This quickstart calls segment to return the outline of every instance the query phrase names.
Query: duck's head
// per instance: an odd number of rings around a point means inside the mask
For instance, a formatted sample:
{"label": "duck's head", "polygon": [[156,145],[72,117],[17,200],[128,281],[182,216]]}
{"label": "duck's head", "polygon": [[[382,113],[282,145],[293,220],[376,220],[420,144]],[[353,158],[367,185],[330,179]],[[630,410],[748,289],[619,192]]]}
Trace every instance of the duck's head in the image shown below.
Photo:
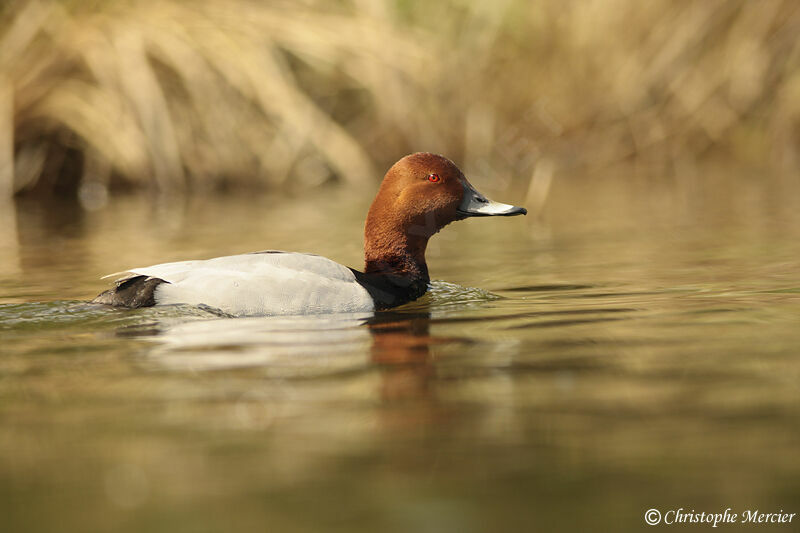
{"label": "duck's head", "polygon": [[383,265],[387,264],[386,258],[404,253],[425,268],[424,255],[425,247],[429,238],[449,223],[469,217],[504,216],[524,215],[528,211],[524,208],[488,200],[472,186],[458,167],[444,156],[428,153],[414,153],[399,160],[387,172],[367,216],[365,231],[365,253],[368,271],[378,269],[370,265],[383,258]]}
{"label": "duck's head", "polygon": [[385,176],[368,215],[368,221],[390,221],[413,233],[430,236],[451,222],[473,216],[513,216],[528,213],[525,208],[504,204],[487,199],[472,186],[459,168],[444,156],[428,153],[415,153],[402,158],[389,169]]}

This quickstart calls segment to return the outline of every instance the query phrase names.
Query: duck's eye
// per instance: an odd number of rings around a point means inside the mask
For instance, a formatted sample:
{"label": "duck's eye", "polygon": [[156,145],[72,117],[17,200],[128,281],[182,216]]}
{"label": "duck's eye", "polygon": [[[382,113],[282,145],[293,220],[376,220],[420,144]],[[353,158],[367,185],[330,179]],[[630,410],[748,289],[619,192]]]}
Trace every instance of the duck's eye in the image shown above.
{"label": "duck's eye", "polygon": [[432,173],[427,176],[428,181],[433,182],[438,182],[440,181],[440,177],[436,174],[434,174]]}

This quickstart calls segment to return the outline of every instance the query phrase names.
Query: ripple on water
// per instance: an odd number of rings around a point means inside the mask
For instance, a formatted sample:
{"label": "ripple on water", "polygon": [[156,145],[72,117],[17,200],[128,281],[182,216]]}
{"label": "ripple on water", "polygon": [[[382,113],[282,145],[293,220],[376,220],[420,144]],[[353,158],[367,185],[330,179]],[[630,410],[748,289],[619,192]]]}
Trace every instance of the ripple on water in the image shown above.
{"label": "ripple on water", "polygon": [[427,294],[418,299],[393,310],[401,313],[406,312],[430,311],[436,314],[437,311],[451,311],[455,309],[461,309],[479,307],[486,303],[502,299],[503,297],[480,288],[466,287],[453,283],[437,280],[430,282]]}
{"label": "ripple on water", "polygon": [[154,308],[130,310],[126,309],[114,309],[106,306],[80,301],[52,301],[12,304],[0,304],[0,330],[41,330],[90,326],[101,328],[108,326],[116,327],[128,325],[133,326],[137,324],[155,319],[162,319],[186,317],[209,317],[215,315],[207,310],[191,306],[167,306]]}

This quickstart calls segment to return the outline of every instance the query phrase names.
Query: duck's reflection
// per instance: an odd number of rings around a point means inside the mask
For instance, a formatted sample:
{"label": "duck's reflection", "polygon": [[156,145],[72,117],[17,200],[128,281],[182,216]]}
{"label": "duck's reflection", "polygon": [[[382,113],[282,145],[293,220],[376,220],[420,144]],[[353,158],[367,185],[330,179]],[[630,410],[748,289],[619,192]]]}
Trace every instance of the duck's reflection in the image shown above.
{"label": "duck's reflection", "polygon": [[429,383],[434,373],[430,346],[442,341],[430,335],[431,315],[429,309],[417,307],[413,312],[386,312],[374,314],[348,314],[300,317],[209,318],[205,316],[193,319],[164,317],[152,322],[119,330],[118,335],[150,337],[156,343],[147,351],[147,362],[174,370],[204,371],[255,368],[263,375],[283,379],[320,377],[377,372],[380,377],[380,396],[387,401],[426,396],[429,392]]}
{"label": "duck's reflection", "polygon": [[136,334],[139,328],[145,328],[144,334],[156,343],[148,352],[147,360],[156,365],[176,370],[207,371],[258,367],[268,375],[276,378],[315,377],[349,371],[363,366],[365,353],[370,350],[371,336],[362,325],[368,317],[349,314],[305,317],[198,318],[194,320],[161,318],[155,323],[139,325],[125,330],[125,334]]}
{"label": "duck's reflection", "polygon": [[430,394],[430,384],[434,374],[434,369],[430,347],[437,341],[430,334],[431,315],[429,311],[418,311],[412,314],[406,313],[379,313],[367,322],[373,340],[370,352],[371,362],[379,367],[381,374],[381,397],[387,401],[426,397]]}
{"label": "duck's reflection", "polygon": [[[431,335],[431,312],[417,305],[413,311],[378,313],[374,315],[337,315],[305,317],[232,318],[205,319],[177,322],[162,320],[155,324],[139,326],[143,335],[155,341],[146,354],[147,364],[183,374],[203,372],[213,380],[213,389],[224,388],[224,397],[233,398],[230,420],[235,424],[250,429],[265,429],[276,424],[287,424],[296,429],[311,424],[315,433],[328,424],[349,428],[353,438],[379,434],[400,435],[440,422],[447,413],[438,402],[436,392],[436,371],[432,346],[453,340]],[[213,371],[223,371],[224,379],[217,379]],[[137,334],[129,329],[124,334]]]}

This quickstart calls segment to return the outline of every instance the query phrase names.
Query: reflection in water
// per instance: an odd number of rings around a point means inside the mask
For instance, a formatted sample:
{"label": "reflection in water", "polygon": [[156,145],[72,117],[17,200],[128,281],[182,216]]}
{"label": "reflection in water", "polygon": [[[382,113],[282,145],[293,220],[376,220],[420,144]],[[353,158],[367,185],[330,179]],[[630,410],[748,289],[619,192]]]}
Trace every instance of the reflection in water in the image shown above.
{"label": "reflection in water", "polygon": [[17,231],[17,222],[16,205],[11,199],[0,198],[0,255],[4,258],[0,263],[0,275],[9,277],[19,275],[21,269]]}
{"label": "reflection in water", "polygon": [[19,200],[19,208],[17,213],[18,225],[18,232],[20,245],[40,246],[43,240],[48,240],[52,243],[60,240],[77,241],[86,235],[89,230],[86,224],[86,212],[77,201],[60,201],[56,199],[48,199],[37,201],[31,199]]}
{"label": "reflection in water", "polygon": [[158,366],[180,371],[208,371],[260,367],[268,377],[279,379],[329,377],[344,373],[363,372],[374,366],[380,370],[382,397],[387,401],[425,396],[429,393],[429,382],[434,373],[431,362],[430,345],[449,341],[429,335],[431,315],[418,307],[412,312],[384,312],[373,315],[355,314],[298,317],[197,318],[193,320],[174,318],[122,327],[116,334],[151,339],[155,344],[147,350],[147,361]]}
{"label": "reflection in water", "polygon": [[[333,374],[365,365],[360,356],[369,340],[369,334],[358,326],[366,319],[362,314],[340,315],[297,317],[258,317],[203,319],[186,322],[174,319],[172,323],[160,320],[156,325],[155,346],[148,350],[148,360],[155,364],[177,370],[206,371],[263,366],[270,377],[283,378]],[[126,334],[135,333],[136,329],[127,329]]]}
{"label": "reflection in water", "polygon": [[[416,402],[418,406],[411,420],[399,412],[385,411],[380,423],[394,429],[399,424],[419,425],[426,419],[431,422],[437,418],[432,382],[436,376],[430,346],[463,340],[432,336],[430,332],[431,316],[427,303],[421,302],[410,311],[381,312],[376,314],[345,314],[318,316],[224,318],[209,319],[199,317],[193,320],[170,318],[123,327],[117,331],[117,335],[148,338],[154,343],[147,351],[146,362],[171,370],[197,372],[257,368],[268,379],[247,392],[240,400],[241,419],[264,425],[264,413],[268,413],[271,423],[275,413],[288,411],[282,403],[296,400],[289,391],[294,387],[292,380],[331,378],[341,375],[377,372],[379,396],[386,404]],[[458,294],[455,285],[438,283],[433,294]],[[474,302],[474,289],[461,289],[463,296]]]}
{"label": "reflection in water", "polygon": [[384,401],[400,401],[432,397],[431,384],[435,371],[432,363],[431,344],[445,341],[430,336],[430,313],[418,310],[411,314],[387,312],[378,314],[369,321],[368,325],[373,337],[373,343],[371,349],[371,361],[380,367],[381,380],[380,391]]}
{"label": "reflection in water", "polygon": [[171,369],[218,370],[270,365],[271,370],[290,367],[305,368],[314,376],[346,370],[348,363],[363,367],[365,362],[348,359],[346,355],[361,351],[370,354],[369,360],[377,365],[402,367],[428,364],[430,360],[430,346],[454,340],[430,336],[430,326],[432,318],[431,301],[436,301],[437,321],[470,320],[447,317],[448,309],[455,306],[462,309],[492,302],[500,297],[480,289],[466,288],[450,283],[434,281],[427,296],[398,310],[375,313],[349,313],[320,315],[231,318],[208,318],[219,314],[212,309],[187,306],[155,307],[150,313],[167,313],[153,322],[146,322],[120,328],[117,335],[150,338],[156,343],[148,352],[148,360]]}

